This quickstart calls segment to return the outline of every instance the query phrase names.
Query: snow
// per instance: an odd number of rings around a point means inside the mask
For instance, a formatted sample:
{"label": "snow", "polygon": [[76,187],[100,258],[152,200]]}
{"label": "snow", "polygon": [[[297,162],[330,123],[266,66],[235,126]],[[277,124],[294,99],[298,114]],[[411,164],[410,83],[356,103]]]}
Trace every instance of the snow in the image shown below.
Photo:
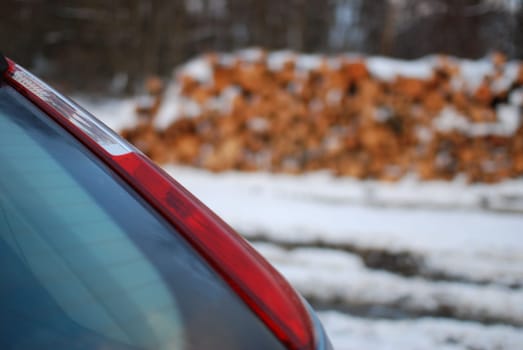
{"label": "snow", "polygon": [[134,126],[139,122],[135,112],[137,101],[135,98],[115,99],[102,99],[85,96],[76,96],[72,99],[92,114],[102,121],[109,127],[115,131],[118,132],[126,128],[130,128]]}
{"label": "snow", "polygon": [[[495,319],[523,326],[523,307],[514,309],[514,305],[523,305],[523,293],[503,287],[489,285],[481,286],[452,282],[430,281],[420,278],[409,278],[382,271],[366,268],[360,259],[352,254],[327,249],[313,248],[303,248],[287,251],[272,244],[255,244],[255,246],[304,296],[325,302],[342,300],[349,305],[398,306],[411,312],[436,312],[441,309],[450,308],[461,317],[475,319]],[[523,279],[523,266],[519,271],[519,276]]]}
{"label": "snow", "polygon": [[433,125],[434,125],[436,129],[442,132],[449,132],[454,130],[462,132],[467,132],[472,123],[470,123],[465,116],[461,114],[452,107],[445,107],[433,121]]}
{"label": "snow", "polygon": [[[218,60],[223,64],[233,64],[235,57],[247,62],[253,62],[266,58],[269,68],[273,70],[280,70],[286,61],[294,60],[298,71],[304,72],[319,68],[324,61],[328,62],[332,67],[336,67],[342,58],[347,59],[364,59],[371,75],[379,80],[392,81],[398,77],[413,78],[427,80],[433,77],[434,69],[438,65],[439,58],[435,56],[429,56],[413,60],[404,60],[378,56],[363,56],[352,54],[347,54],[336,57],[329,57],[324,55],[299,53],[288,50],[266,52],[258,48],[249,48],[230,53],[218,53]],[[491,87],[495,93],[501,93],[508,90],[517,78],[521,66],[516,62],[507,62],[501,72],[488,57],[478,60],[472,60],[452,58],[448,58],[450,64],[454,65],[458,68],[459,72],[453,79],[451,83],[454,89],[459,90],[464,89],[473,94],[484,81],[491,80]],[[190,76],[203,83],[211,82],[212,78],[212,68],[208,60],[203,56],[192,60],[179,68],[178,72]]]}
{"label": "snow", "polygon": [[443,274],[467,281],[478,283],[488,283],[507,286],[517,285],[523,283],[523,269],[520,258],[512,256],[504,256],[497,254],[487,254],[479,255],[464,248],[461,252],[447,253],[432,253],[425,256],[424,265],[426,272],[434,274]]}
{"label": "snow", "polygon": [[501,93],[509,90],[511,86],[516,80],[518,76],[519,72],[519,65],[514,62],[508,62],[505,67],[503,74],[495,78],[492,84],[493,91],[497,93]]}
{"label": "snow", "polygon": [[204,107],[207,110],[214,110],[220,112],[225,115],[231,112],[233,103],[235,98],[241,94],[239,87],[231,86],[226,88],[217,96],[209,99],[206,103]]}
{"label": "snow", "polygon": [[468,91],[475,92],[484,80],[486,76],[491,75],[494,71],[494,66],[490,60],[486,59],[481,60],[463,60],[459,61],[460,74],[456,78],[457,80],[453,82],[456,87],[460,88],[464,85],[468,90]]}
{"label": "snow", "polygon": [[[504,283],[523,283],[523,240],[521,235],[523,224],[523,216],[512,212],[521,212],[521,205],[512,206],[515,198],[523,198],[523,184],[517,180],[495,185],[467,185],[461,181],[421,183],[411,179],[394,185],[368,181],[363,182],[347,179],[336,179],[325,173],[297,176],[228,173],[212,174],[205,171],[179,167],[165,166],[167,171],[220,215],[241,233],[253,237],[263,234],[265,238],[278,242],[285,242],[349,244],[362,248],[384,249],[390,251],[407,251],[422,255],[426,260],[426,268],[433,271],[444,272],[470,280],[481,281],[487,279],[505,281]],[[483,210],[489,202],[496,203],[493,209],[505,211]],[[501,273],[508,271],[506,277]]]}
{"label": "snow", "polygon": [[[237,51],[231,54],[219,54],[218,59],[223,64],[231,64],[236,57],[251,63],[266,57],[269,68],[273,70],[281,69],[286,61],[294,60],[298,75],[304,75],[310,70],[319,68],[323,62],[328,62],[330,66],[335,67],[344,59],[365,59],[368,68],[371,75],[380,80],[387,81],[393,81],[398,77],[402,77],[429,80],[433,77],[434,70],[441,58],[434,56],[429,56],[415,60],[401,60],[378,56],[362,57],[348,54],[336,57],[329,57],[317,54],[302,54],[286,50],[266,53],[262,50],[255,48],[251,48]],[[520,115],[520,108],[523,104],[523,93],[518,90],[511,93],[509,97],[509,104],[500,104],[496,106],[497,121],[493,122],[473,122],[454,108],[450,106],[444,107],[433,121],[433,125],[438,131],[447,132],[455,130],[473,137],[492,135],[507,136],[513,135],[521,124]],[[503,93],[509,90],[517,78],[521,66],[516,62],[509,62],[504,65],[503,69],[497,68],[489,57],[478,60],[471,60],[452,58],[448,58],[449,63],[456,66],[460,72],[452,78],[451,85],[455,90],[464,90],[471,94],[475,93],[482,83],[488,81],[493,92],[498,93]],[[190,76],[203,83],[208,83],[212,81],[212,68],[209,62],[202,56],[189,62],[178,70],[178,73]],[[204,108],[225,111],[230,109],[232,98],[239,93],[232,86],[219,96],[210,100]],[[182,106],[188,105],[187,109],[196,114],[200,111],[194,102],[180,96],[178,91],[170,100],[177,101],[176,110],[172,111],[172,115],[178,115]],[[328,91],[327,103],[334,104],[341,98],[338,90]],[[173,120],[168,118],[161,118],[162,121],[157,123],[160,129],[165,127],[168,121]],[[379,110],[376,116],[379,120],[386,119],[387,115]],[[311,100],[311,108],[320,108],[319,104]]]}
{"label": "snow", "polygon": [[513,135],[520,126],[520,112],[518,107],[513,105],[505,104],[499,104],[496,108],[496,112],[498,120],[498,125],[499,133],[503,135]]}
{"label": "snow", "polygon": [[166,90],[165,96],[171,96],[163,101],[153,122],[156,129],[163,130],[170,126],[172,122],[181,117],[197,117],[201,112],[201,107],[196,102],[182,96],[179,91],[179,87],[175,84],[171,83]]}
{"label": "snow", "polygon": [[[173,122],[182,115],[183,111],[182,104],[183,104],[182,99],[177,92],[177,88],[172,84],[166,89],[166,96],[172,96],[172,98],[168,98],[163,101],[159,109],[154,122],[155,129],[162,130],[166,128]],[[184,106],[190,105],[187,100]],[[199,112],[199,106],[198,109]]]}
{"label": "snow", "polygon": [[473,94],[485,81],[491,81],[490,85],[494,93],[502,93],[509,90],[512,85],[516,80],[519,73],[519,63],[512,61],[505,64],[502,70],[496,67],[488,57],[478,60],[452,59],[452,63],[457,65],[460,73],[453,78],[452,85],[456,90],[463,89]]}
{"label": "snow", "polygon": [[186,64],[180,68],[179,72],[189,76],[197,80],[202,83],[206,83],[211,82],[213,77],[212,68],[209,62],[204,57],[200,57],[190,61]]}
{"label": "snow", "polygon": [[234,99],[240,92],[238,88],[234,87],[229,87],[223,90],[220,95],[208,99],[203,107],[194,101],[182,96],[179,91],[179,87],[175,84],[170,84],[165,94],[165,96],[171,96],[162,103],[158,112],[153,121],[155,128],[159,130],[165,130],[172,122],[181,117],[195,117],[200,115],[202,108],[209,110],[215,110],[223,113],[227,113],[231,110]]}
{"label": "snow", "polygon": [[296,57],[296,67],[299,69],[305,70],[306,71],[318,68],[321,65],[322,59],[325,56],[320,55],[308,54],[301,54]]}
{"label": "snow", "polygon": [[499,104],[496,108],[497,122],[472,122],[463,115],[451,107],[445,107],[433,121],[434,127],[439,131],[443,132],[458,131],[463,134],[475,137],[482,136],[492,135],[509,136],[514,134],[521,125],[519,107],[508,104]]}
{"label": "snow", "polygon": [[[379,79],[386,80],[392,80],[399,76],[423,79],[428,79],[432,77],[434,64],[434,57],[427,57],[416,60],[403,60],[377,56],[366,57],[351,55],[345,55],[345,58],[349,59],[357,57],[358,59],[365,58],[369,70],[372,75]],[[324,60],[329,61],[332,66],[336,66],[341,58],[334,58],[328,59],[328,56],[317,54],[305,54],[287,50],[273,51],[266,54],[266,58],[270,69],[275,70],[281,69],[286,61],[295,60],[297,70],[306,71],[319,68]],[[190,61],[179,69],[179,72],[192,77],[201,82],[209,82],[212,78],[212,68],[207,60],[203,56]],[[254,62],[264,57],[264,51],[256,48],[250,48],[237,51],[235,54],[219,54],[220,63],[232,63],[234,56],[248,62]],[[473,76],[477,71],[477,67],[472,64],[476,61],[465,62],[465,71],[470,72]]]}
{"label": "snow", "polygon": [[[80,95],[73,98],[78,104],[82,106],[116,132],[119,132],[127,128],[132,128],[138,124],[139,119],[135,112],[136,106],[141,105],[151,105],[152,101],[152,97],[148,96],[140,96],[127,98],[101,99]],[[194,117],[200,114],[201,108],[196,102],[182,96],[179,92],[179,86],[171,82],[166,89],[165,96],[171,97],[165,99],[161,104],[157,114],[154,119],[154,125],[158,130],[162,130],[168,127],[172,122],[181,117]],[[222,99],[230,104],[232,98],[230,92],[226,92]],[[220,102],[219,107],[228,105],[224,102]]]}
{"label": "snow", "polygon": [[510,93],[509,97],[509,101],[511,105],[517,106],[519,107],[523,107],[523,88],[518,88]]}
{"label": "snow", "polygon": [[276,71],[282,69],[285,63],[289,61],[295,57],[296,55],[293,51],[287,50],[283,50],[281,51],[277,51],[270,54],[267,58],[267,62],[270,69]]}
{"label": "snow", "polygon": [[214,175],[204,170],[169,165],[165,168],[175,177],[204,196],[219,195],[220,189],[234,191],[239,196],[244,194],[247,199],[251,195],[261,195],[277,197],[281,200],[287,199],[296,202],[312,202],[318,206],[359,205],[370,207],[378,207],[384,210],[393,208],[443,209],[458,209],[469,212],[474,210],[491,209],[523,212],[523,207],[517,206],[518,198],[523,199],[523,185],[520,180],[512,180],[493,185],[481,184],[467,184],[464,178],[458,177],[452,181],[442,181],[420,182],[413,176],[407,176],[397,183],[385,183],[371,180],[361,181],[350,178],[335,178],[327,172],[317,172],[295,176],[265,173],[248,174],[230,171]]}
{"label": "snow", "polygon": [[483,349],[515,350],[523,348],[523,332],[519,329],[508,326],[486,326],[471,322],[465,322],[439,319],[435,318],[424,318],[417,320],[371,320],[352,317],[335,311],[319,312],[319,317],[328,331],[335,350],[350,350],[354,349],[363,350],[371,349],[394,350],[398,349],[407,350],[450,350]]}
{"label": "snow", "polygon": [[431,58],[421,58],[423,59],[409,61],[393,59],[384,57],[374,56],[376,57],[368,57],[366,60],[367,66],[371,75],[379,79],[387,81],[393,80],[398,76],[422,79],[430,79],[433,74],[433,66]]}

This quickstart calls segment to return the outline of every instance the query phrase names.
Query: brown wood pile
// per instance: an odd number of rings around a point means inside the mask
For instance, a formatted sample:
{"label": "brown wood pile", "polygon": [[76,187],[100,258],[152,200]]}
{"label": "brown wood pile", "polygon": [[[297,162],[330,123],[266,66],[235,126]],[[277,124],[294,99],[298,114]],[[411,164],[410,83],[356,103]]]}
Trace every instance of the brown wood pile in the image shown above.
{"label": "brown wood pile", "polygon": [[[486,77],[475,91],[457,87],[451,81],[460,74],[459,64],[442,56],[434,66],[432,78],[421,79],[398,76],[390,81],[379,80],[370,74],[364,59],[342,59],[335,67],[326,60],[319,67],[307,71],[298,69],[292,56],[278,70],[270,69],[266,57],[253,61],[238,59],[232,64],[223,64],[215,54],[206,58],[212,67],[213,81],[204,83],[182,73],[177,79],[182,95],[197,102],[201,107],[200,115],[177,118],[167,129],[158,130],[153,126],[155,115],[162,100],[162,83],[153,79],[146,84],[155,102],[137,111],[147,117],[133,129],[122,131],[122,135],[159,163],[171,162],[206,168],[216,172],[232,169],[246,171],[265,171],[296,174],[311,171],[327,169],[340,176],[394,181],[409,173],[417,173],[421,179],[450,179],[459,174],[464,174],[470,182],[494,182],[523,175],[523,127],[519,127],[514,135],[504,136],[495,135],[471,136],[459,130],[441,131],[434,127],[434,121],[444,108],[452,107],[471,123],[491,123],[497,121],[496,106],[507,103],[510,92],[523,86],[523,65],[519,65],[519,75],[505,90],[493,89],[494,80],[503,73],[507,63],[503,55],[497,54],[490,57],[497,68],[493,76]],[[209,106],[209,101],[219,98],[233,85],[236,92],[226,109]]]}

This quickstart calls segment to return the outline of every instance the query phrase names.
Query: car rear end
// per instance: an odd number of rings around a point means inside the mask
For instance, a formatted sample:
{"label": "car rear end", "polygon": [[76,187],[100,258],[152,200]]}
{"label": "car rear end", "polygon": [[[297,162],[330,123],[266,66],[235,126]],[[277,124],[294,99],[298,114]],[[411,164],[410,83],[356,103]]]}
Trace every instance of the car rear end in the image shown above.
{"label": "car rear end", "polygon": [[315,313],[279,273],[240,236],[179,184],[133,147],[120,138],[94,117],[11,61],[4,61],[3,81],[0,88],[1,160],[3,165],[0,226],[3,240],[0,249],[5,268],[1,289],[4,313],[1,326],[17,336],[1,336],[0,344],[4,348],[48,348],[63,344],[84,349],[101,348],[248,349],[328,349],[332,348]]}

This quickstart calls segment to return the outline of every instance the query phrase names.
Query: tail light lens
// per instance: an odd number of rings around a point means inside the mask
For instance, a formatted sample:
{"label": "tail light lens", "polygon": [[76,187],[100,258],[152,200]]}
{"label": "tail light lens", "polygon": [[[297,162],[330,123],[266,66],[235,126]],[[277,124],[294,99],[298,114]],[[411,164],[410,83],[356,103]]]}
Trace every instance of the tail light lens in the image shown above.
{"label": "tail light lens", "polygon": [[240,236],[209,209],[179,184],[133,147],[123,140],[90,114],[52,89],[27,71],[8,60],[8,68],[4,75],[4,80],[40,108],[77,138],[123,178],[170,222],[184,237],[211,265],[245,302],[289,349],[302,350],[314,349],[316,345],[315,333],[311,318],[299,296],[283,277]]}

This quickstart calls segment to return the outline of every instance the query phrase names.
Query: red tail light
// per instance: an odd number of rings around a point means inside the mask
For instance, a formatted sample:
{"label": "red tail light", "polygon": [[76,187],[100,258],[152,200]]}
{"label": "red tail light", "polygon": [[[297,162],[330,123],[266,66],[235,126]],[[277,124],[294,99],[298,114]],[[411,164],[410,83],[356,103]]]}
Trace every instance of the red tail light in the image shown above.
{"label": "red tail light", "polygon": [[184,237],[212,266],[285,345],[292,349],[309,350],[315,347],[314,331],[310,317],[299,296],[283,277],[238,234],[191,194],[139,152],[116,135],[100,122],[82,109],[9,60],[9,67],[4,76],[6,81],[70,132],[123,178],[170,222]]}

